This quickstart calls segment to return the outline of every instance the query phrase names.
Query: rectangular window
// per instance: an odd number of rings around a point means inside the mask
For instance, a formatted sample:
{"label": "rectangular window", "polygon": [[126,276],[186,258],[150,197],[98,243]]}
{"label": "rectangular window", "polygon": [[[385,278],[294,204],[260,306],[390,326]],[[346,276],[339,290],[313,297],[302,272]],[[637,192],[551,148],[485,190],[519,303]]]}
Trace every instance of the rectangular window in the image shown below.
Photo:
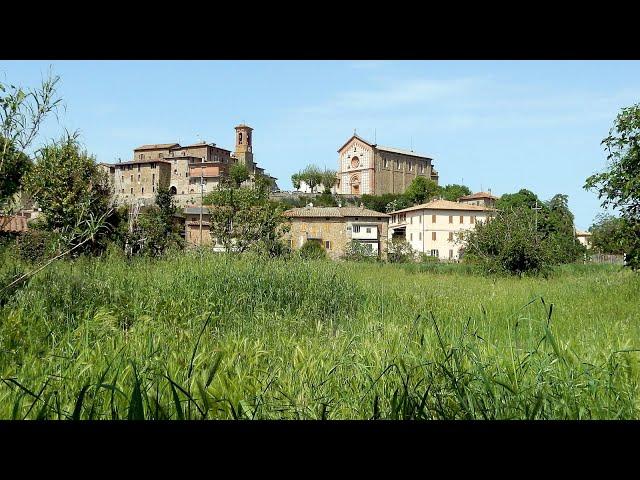
{"label": "rectangular window", "polygon": [[141,193],[144,194],[144,187],[141,188]]}
{"label": "rectangular window", "polygon": [[371,233],[371,227],[367,227],[366,229],[366,233]]}
{"label": "rectangular window", "polygon": [[422,232],[419,232],[419,238],[418,238],[421,242],[422,238]]}
{"label": "rectangular window", "polygon": [[453,217],[451,214],[449,217],[449,223],[452,224],[453,222]]}
{"label": "rectangular window", "polygon": [[435,241],[436,239],[436,232],[432,232],[432,240]]}
{"label": "rectangular window", "polygon": [[436,223],[436,215],[432,215],[432,223]]}
{"label": "rectangular window", "polygon": [[396,169],[400,169],[400,161],[398,160],[396,160]]}
{"label": "rectangular window", "polygon": [[328,241],[323,242],[325,243],[325,248],[326,250],[330,250],[331,248],[331,243],[332,242]]}
{"label": "rectangular window", "polygon": [[410,233],[410,241],[414,240],[413,239],[413,233]]}
{"label": "rectangular window", "polygon": [[431,252],[431,256],[438,257],[439,255],[439,251],[436,249],[432,249]]}
{"label": "rectangular window", "polygon": [[413,215],[411,215],[410,218],[410,223],[413,224]]}
{"label": "rectangular window", "polygon": [[475,223],[475,216],[471,216],[470,219],[470,223],[473,224]]}
{"label": "rectangular window", "polygon": [[418,217],[419,221],[419,224],[423,223],[421,221],[422,217],[421,213]]}
{"label": "rectangular window", "polygon": [[155,183],[155,174],[156,173],[152,174],[152,183],[156,184]]}
{"label": "rectangular window", "polygon": [[449,232],[449,236],[448,240],[451,241],[453,241],[453,232]]}
{"label": "rectangular window", "polygon": [[131,188],[130,191],[131,194],[133,194],[133,188]]}
{"label": "rectangular window", "polygon": [[413,165],[411,161],[409,161],[408,164],[408,170],[411,171],[412,171],[412,169]]}
{"label": "rectangular window", "polygon": [[360,226],[358,225],[354,225],[353,228],[353,232],[355,233],[359,233],[360,231]]}
{"label": "rectangular window", "polygon": [[188,177],[188,172],[189,171],[185,172],[185,177]]}
{"label": "rectangular window", "polygon": [[464,216],[461,215],[459,218],[459,223],[462,224],[464,223],[463,218],[464,220]]}
{"label": "rectangular window", "polygon": [[137,170],[139,173],[141,166],[139,163],[137,166]]}
{"label": "rectangular window", "polygon": [[155,192],[155,184],[152,188],[152,192]]}
{"label": "rectangular window", "polygon": [[385,159],[383,159],[383,164],[384,168],[388,168],[388,161],[385,157]]}
{"label": "rectangular window", "polygon": [[453,259],[453,250],[449,250],[449,259]]}

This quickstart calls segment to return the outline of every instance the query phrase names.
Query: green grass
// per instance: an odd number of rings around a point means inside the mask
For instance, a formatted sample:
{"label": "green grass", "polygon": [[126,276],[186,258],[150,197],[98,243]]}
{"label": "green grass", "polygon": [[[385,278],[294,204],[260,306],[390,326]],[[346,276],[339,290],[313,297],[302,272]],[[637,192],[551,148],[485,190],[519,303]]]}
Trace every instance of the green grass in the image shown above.
{"label": "green grass", "polygon": [[[10,294],[0,310],[0,418],[95,419],[202,419],[348,419],[639,418],[639,409],[640,285],[638,276],[614,266],[573,265],[557,268],[549,278],[482,277],[456,265],[430,267],[289,260],[269,260],[192,252],[158,260],[88,259],[56,263]],[[27,268],[4,254],[0,280]]]}

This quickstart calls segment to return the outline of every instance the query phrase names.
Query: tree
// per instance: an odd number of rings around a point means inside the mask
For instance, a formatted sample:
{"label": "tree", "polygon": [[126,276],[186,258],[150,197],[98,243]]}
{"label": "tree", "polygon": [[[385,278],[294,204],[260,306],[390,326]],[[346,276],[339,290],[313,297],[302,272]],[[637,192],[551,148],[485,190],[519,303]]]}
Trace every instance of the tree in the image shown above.
{"label": "tree", "polygon": [[181,248],[185,245],[180,233],[180,228],[176,221],[174,216],[177,211],[171,190],[160,186],[155,198],[155,204],[140,214],[131,231],[125,235],[125,242],[130,246],[130,253],[144,255],[159,256],[171,248]]}
{"label": "tree", "polygon": [[508,273],[522,276],[526,273],[544,273],[553,261],[552,256],[553,247],[548,240],[541,238],[537,231],[533,211],[524,207],[499,211],[496,217],[486,222],[478,223],[474,229],[463,231],[460,235],[464,250],[464,260],[478,264],[486,273]]}
{"label": "tree", "polygon": [[209,206],[210,216],[210,228],[211,236],[217,240],[227,251],[243,252],[249,250],[254,250],[271,255],[275,255],[284,250],[280,238],[281,234],[287,229],[286,219],[282,214],[285,208],[280,202],[269,202],[269,189],[263,184],[257,182],[252,186],[248,187],[236,188],[232,185],[222,185],[217,189],[207,195],[204,200],[205,205]]}
{"label": "tree", "polygon": [[56,88],[60,78],[50,73],[47,78],[43,80],[39,88],[28,90],[0,82],[0,210],[8,211],[12,209],[10,203],[14,195],[23,187],[23,179],[32,163],[24,152],[28,149],[35,139],[42,124],[49,114],[56,112],[62,100],[57,97]]}
{"label": "tree", "polygon": [[526,189],[520,189],[517,193],[511,194],[503,194],[496,202],[496,208],[500,210],[509,210],[509,209],[525,207],[530,208],[534,208],[536,204],[540,207],[542,203],[536,194]]}
{"label": "tree", "polygon": [[299,189],[301,185],[301,182],[305,182],[309,186],[311,193],[315,193],[316,187],[321,184],[323,180],[323,176],[327,173],[326,169],[324,172],[318,167],[314,165],[308,165],[301,171],[296,174],[292,175],[291,179],[293,184],[296,189]]}
{"label": "tree", "polygon": [[300,190],[302,178],[301,180],[301,174],[299,173],[294,173],[291,177],[291,181],[293,186],[295,190]]}
{"label": "tree", "polygon": [[70,246],[75,240],[79,226],[90,219],[106,218],[111,210],[111,194],[107,176],[97,165],[94,157],[81,148],[76,135],[68,135],[61,140],[43,147],[38,153],[36,160],[25,181],[26,189],[37,203],[43,214],[42,226],[45,230],[60,233]]}
{"label": "tree", "polygon": [[439,195],[440,191],[439,187],[434,181],[422,176],[417,176],[412,182],[406,190],[404,194],[405,198],[413,204],[419,204],[424,203],[434,198]]}
{"label": "tree", "polygon": [[612,254],[622,254],[631,251],[632,241],[628,234],[629,225],[627,225],[627,220],[623,217],[615,217],[611,215],[604,214],[597,217],[595,223],[588,230],[592,233],[591,242],[591,246],[593,250],[599,253]]}
{"label": "tree", "polygon": [[442,197],[446,200],[453,201],[457,201],[461,196],[471,195],[471,191],[468,187],[464,185],[454,184],[450,184],[441,188],[440,193]]}
{"label": "tree", "polygon": [[361,200],[365,207],[365,208],[376,211],[381,212],[388,212],[387,207],[390,203],[404,197],[400,194],[385,193],[387,194],[375,195],[364,194],[361,196]]}
{"label": "tree", "polygon": [[241,184],[250,178],[250,174],[248,168],[243,164],[233,164],[229,169],[229,177],[234,186],[237,188],[241,186]]}
{"label": "tree", "polygon": [[319,242],[315,240],[307,240],[303,245],[298,252],[299,256],[304,259],[310,259],[315,260],[328,258],[325,250]]}
{"label": "tree", "polygon": [[321,179],[321,183],[324,188],[324,193],[331,193],[331,189],[336,185],[337,181],[337,175],[336,170],[326,169],[322,172]]}
{"label": "tree", "polygon": [[605,146],[607,154],[608,170],[589,176],[585,182],[584,188],[590,190],[596,190],[604,208],[611,207],[620,211],[623,219],[624,232],[623,236],[627,239],[627,264],[635,270],[640,268],[640,103],[629,107],[623,108],[616,118],[608,136],[600,142]]}
{"label": "tree", "polygon": [[356,240],[352,240],[347,243],[343,257],[344,259],[354,261],[376,260],[377,256],[373,252],[372,245],[363,243]]}
{"label": "tree", "polygon": [[415,260],[416,256],[416,251],[412,247],[410,243],[403,239],[396,238],[390,241],[388,245],[388,261],[395,263],[405,263],[410,262]]}

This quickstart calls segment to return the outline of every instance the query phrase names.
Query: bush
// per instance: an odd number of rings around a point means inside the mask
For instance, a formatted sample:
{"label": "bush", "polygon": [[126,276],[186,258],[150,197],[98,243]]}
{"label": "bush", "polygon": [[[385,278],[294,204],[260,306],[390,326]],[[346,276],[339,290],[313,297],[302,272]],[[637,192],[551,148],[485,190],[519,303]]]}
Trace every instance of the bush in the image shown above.
{"label": "bush", "polygon": [[300,257],[304,259],[323,259],[327,257],[326,252],[319,242],[315,241],[306,241],[299,251]]}
{"label": "bush", "polygon": [[498,213],[496,218],[484,223],[478,223],[474,229],[463,233],[462,238],[465,244],[465,262],[469,261],[476,264],[487,273],[504,273],[520,275],[527,273],[537,274],[547,272],[553,260],[553,254],[556,247],[553,237],[543,237],[536,229],[534,213],[530,209],[524,208],[517,208]]}
{"label": "bush", "polygon": [[23,260],[30,262],[36,262],[47,256],[53,251],[53,242],[54,238],[52,234],[48,232],[39,230],[30,230],[17,237],[16,242],[17,250],[19,257]]}
{"label": "bush", "polygon": [[345,249],[345,253],[343,257],[345,260],[358,261],[373,261],[377,260],[377,256],[373,252],[371,246],[365,244],[354,240],[352,240],[346,245]]}
{"label": "bush", "polygon": [[432,264],[436,264],[440,263],[440,259],[436,256],[432,256],[425,253],[420,253],[419,256],[419,262],[421,263]]}
{"label": "bush", "polygon": [[415,250],[411,246],[406,240],[395,239],[389,242],[388,257],[388,261],[394,263],[405,263],[410,262],[415,260],[416,254]]}

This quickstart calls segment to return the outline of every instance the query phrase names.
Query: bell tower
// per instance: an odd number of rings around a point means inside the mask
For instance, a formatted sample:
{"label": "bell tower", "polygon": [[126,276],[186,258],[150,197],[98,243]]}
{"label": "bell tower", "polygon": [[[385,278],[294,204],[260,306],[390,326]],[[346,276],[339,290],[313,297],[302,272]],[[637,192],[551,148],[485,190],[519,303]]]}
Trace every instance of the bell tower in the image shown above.
{"label": "bell tower", "polygon": [[245,165],[251,173],[254,173],[255,167],[252,150],[252,133],[253,129],[244,123],[235,127],[236,132],[235,147],[235,156],[238,160],[238,162]]}

